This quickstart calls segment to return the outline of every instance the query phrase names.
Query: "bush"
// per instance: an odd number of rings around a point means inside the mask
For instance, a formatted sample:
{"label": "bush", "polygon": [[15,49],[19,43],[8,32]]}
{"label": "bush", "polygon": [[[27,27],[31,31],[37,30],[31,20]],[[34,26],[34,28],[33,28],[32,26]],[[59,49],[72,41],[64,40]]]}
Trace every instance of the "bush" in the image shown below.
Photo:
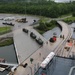
{"label": "bush", "polygon": [[75,12],[74,13],[73,11],[72,16],[75,17]]}
{"label": "bush", "polygon": [[47,22],[43,20],[41,20],[39,24],[40,25],[34,28],[38,30],[37,31],[41,34],[42,34],[47,31],[52,29],[58,25],[56,21],[54,20],[50,21],[52,22]]}
{"label": "bush", "polygon": [[11,27],[0,27],[0,35],[10,32],[11,32]]}

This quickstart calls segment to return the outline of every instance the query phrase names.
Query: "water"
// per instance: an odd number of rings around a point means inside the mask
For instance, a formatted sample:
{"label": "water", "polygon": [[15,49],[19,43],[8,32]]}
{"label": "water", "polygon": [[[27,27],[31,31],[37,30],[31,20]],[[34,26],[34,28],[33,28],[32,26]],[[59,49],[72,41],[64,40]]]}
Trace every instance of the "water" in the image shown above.
{"label": "water", "polygon": [[17,63],[16,54],[15,56],[14,46],[12,45],[8,45],[10,46],[0,47],[0,58],[3,58],[7,61],[5,62],[12,63]]}
{"label": "water", "polygon": [[57,27],[53,28],[53,29],[48,31],[43,34],[44,37],[48,40],[52,37],[53,37],[54,34],[52,33],[56,33],[56,35],[58,38],[61,33],[61,29],[58,27]]}
{"label": "water", "polygon": [[54,57],[52,62],[51,62],[47,65],[46,70],[44,70],[40,68],[39,70],[40,71],[35,74],[36,75],[41,75],[41,73],[45,73],[47,75],[68,75],[71,68],[71,67],[75,65],[75,60],[65,58],[59,57]]}
{"label": "water", "polygon": [[[17,60],[15,52],[14,47],[13,45],[8,45],[10,46],[0,47],[0,58],[3,58],[7,61],[5,62],[17,64]],[[5,75],[9,72],[7,71],[3,71],[5,72],[0,72],[0,75]]]}

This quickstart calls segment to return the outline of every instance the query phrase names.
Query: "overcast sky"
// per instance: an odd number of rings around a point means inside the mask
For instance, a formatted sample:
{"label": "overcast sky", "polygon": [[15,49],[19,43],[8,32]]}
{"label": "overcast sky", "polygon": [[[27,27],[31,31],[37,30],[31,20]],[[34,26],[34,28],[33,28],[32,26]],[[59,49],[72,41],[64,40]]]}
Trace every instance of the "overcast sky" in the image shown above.
{"label": "overcast sky", "polygon": [[68,1],[66,2],[71,1],[75,1],[75,0],[55,0],[55,2],[63,2],[63,1],[65,2]]}

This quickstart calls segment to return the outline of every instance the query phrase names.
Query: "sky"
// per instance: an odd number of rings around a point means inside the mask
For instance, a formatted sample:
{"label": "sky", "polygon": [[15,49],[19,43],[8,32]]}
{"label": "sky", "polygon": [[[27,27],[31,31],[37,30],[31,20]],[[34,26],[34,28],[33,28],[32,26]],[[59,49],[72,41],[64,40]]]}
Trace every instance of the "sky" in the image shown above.
{"label": "sky", "polygon": [[55,2],[64,2],[75,1],[75,0],[55,0]]}

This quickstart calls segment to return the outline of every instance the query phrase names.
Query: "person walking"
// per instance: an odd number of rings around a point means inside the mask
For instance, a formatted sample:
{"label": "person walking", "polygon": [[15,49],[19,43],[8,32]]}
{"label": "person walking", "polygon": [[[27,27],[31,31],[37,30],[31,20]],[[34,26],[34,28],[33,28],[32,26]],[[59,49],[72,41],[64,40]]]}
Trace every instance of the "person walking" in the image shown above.
{"label": "person walking", "polygon": [[64,36],[63,34],[63,38],[64,40]]}

